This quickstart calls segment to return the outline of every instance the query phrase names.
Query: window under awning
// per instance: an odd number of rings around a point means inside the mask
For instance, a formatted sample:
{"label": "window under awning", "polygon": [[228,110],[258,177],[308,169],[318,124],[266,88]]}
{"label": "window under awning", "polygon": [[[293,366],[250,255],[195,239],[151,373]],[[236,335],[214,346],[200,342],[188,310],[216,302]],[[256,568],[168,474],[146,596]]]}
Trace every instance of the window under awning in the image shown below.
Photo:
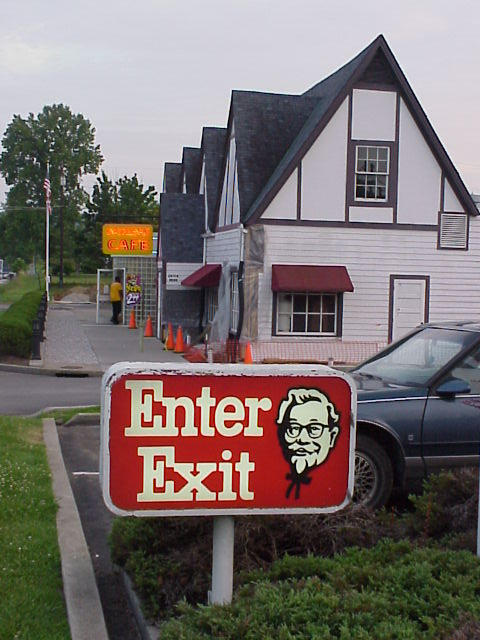
{"label": "window under awning", "polygon": [[197,287],[214,287],[218,286],[220,279],[222,269],[221,264],[206,264],[191,274],[181,282],[182,286]]}
{"label": "window under awning", "polygon": [[345,266],[336,266],[288,265],[272,265],[272,282],[271,287],[273,291],[282,292],[302,292],[325,293],[354,292],[354,288],[347,270]]}

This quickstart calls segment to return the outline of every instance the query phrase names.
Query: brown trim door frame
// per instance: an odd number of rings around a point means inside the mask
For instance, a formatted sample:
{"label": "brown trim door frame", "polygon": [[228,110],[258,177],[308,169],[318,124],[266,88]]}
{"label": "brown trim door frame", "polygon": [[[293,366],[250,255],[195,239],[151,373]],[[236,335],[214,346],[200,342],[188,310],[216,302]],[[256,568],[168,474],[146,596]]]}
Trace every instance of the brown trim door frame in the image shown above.
{"label": "brown trim door frame", "polygon": [[[398,295],[396,302],[395,297],[395,286],[396,282],[406,282],[404,281],[420,282],[424,283],[424,288],[423,293],[424,297],[423,312],[423,317],[420,321],[420,323],[425,323],[429,321],[429,309],[430,287],[430,276],[426,275],[416,275],[390,274],[389,299],[389,312],[388,335],[388,341],[390,342],[402,336],[396,335],[394,324],[397,311],[400,310],[395,306],[398,302]],[[417,325],[415,325],[410,328],[412,329]]]}

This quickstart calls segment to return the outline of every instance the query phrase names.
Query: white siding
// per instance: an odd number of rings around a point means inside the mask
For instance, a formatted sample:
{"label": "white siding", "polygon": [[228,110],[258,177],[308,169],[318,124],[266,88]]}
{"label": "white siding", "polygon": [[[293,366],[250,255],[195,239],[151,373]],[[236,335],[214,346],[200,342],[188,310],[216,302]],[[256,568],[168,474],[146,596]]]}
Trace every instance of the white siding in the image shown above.
{"label": "white siding", "polygon": [[458,199],[454,193],[452,188],[448,181],[449,180],[445,180],[444,202],[444,211],[451,212],[464,212],[464,209],[460,203]]}
{"label": "white siding", "polygon": [[398,195],[397,218],[398,223],[419,224],[437,224],[440,205],[441,170],[422,134],[418,128],[403,100],[400,101],[399,154],[398,177]]}
{"label": "white siding", "polygon": [[206,263],[226,263],[238,264],[241,258],[241,246],[243,230],[240,227],[235,229],[222,232],[218,232],[206,238]]}
{"label": "white siding", "polygon": [[262,218],[277,219],[296,219],[297,215],[297,197],[298,171],[295,169],[291,176],[290,176],[262,215]]}
{"label": "white siding", "polygon": [[437,251],[437,231],[414,232],[397,229],[386,229],[382,230],[315,227],[265,226],[265,244],[266,248],[264,273],[259,282],[259,339],[267,340],[271,337],[272,317],[271,265],[279,263],[296,264],[345,265],[354,285],[354,293],[344,293],[343,324],[343,339],[348,340],[360,340],[383,341],[387,339],[388,331],[390,274],[430,275],[430,321],[449,320],[480,316],[480,220],[470,219],[470,251]]}
{"label": "white siding", "polygon": [[363,140],[371,140],[394,141],[395,137],[396,105],[397,93],[385,91],[361,90],[355,89],[353,93],[352,118],[352,139]]}
{"label": "white siding", "polygon": [[345,190],[348,126],[348,97],[342,104],[302,160],[301,218],[307,220],[325,220],[332,221],[345,219]]}

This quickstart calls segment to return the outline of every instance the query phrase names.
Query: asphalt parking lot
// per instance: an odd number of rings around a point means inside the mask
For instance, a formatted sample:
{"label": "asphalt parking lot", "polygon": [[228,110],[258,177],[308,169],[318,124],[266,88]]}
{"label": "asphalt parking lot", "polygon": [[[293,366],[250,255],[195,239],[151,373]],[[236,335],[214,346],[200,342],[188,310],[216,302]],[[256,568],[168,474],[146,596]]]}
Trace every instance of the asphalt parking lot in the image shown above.
{"label": "asphalt parking lot", "polygon": [[98,471],[100,426],[96,425],[77,424],[72,426],[57,426],[63,457],[81,520],[86,540],[89,548],[109,636],[113,640],[140,640],[141,637],[128,601],[120,575],[116,572],[111,562],[108,541],[108,537],[114,517],[104,505],[100,487]]}

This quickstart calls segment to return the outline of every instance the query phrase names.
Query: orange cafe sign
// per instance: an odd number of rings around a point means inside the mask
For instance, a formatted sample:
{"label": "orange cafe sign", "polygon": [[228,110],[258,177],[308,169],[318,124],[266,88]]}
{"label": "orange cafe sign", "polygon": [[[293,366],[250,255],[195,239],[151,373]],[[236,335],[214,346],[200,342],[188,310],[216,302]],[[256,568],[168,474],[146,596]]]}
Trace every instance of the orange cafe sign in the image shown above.
{"label": "orange cafe sign", "polygon": [[317,365],[211,365],[130,363],[114,364],[104,375],[102,387],[101,450],[101,478],[105,503],[115,514],[141,516],[300,513],[334,512],[349,503],[353,491],[356,391],[348,375]]}
{"label": "orange cafe sign", "polygon": [[115,255],[151,255],[153,251],[153,229],[152,225],[136,224],[111,224],[109,223],[102,226],[102,250],[104,254]]}

